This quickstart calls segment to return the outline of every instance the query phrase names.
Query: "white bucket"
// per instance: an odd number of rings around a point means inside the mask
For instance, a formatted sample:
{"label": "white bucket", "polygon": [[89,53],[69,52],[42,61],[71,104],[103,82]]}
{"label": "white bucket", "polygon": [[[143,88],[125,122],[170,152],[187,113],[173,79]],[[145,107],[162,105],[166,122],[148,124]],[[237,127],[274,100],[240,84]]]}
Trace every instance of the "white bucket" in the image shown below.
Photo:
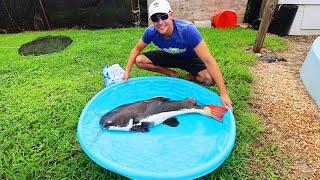
{"label": "white bucket", "polygon": [[303,82],[311,97],[315,100],[316,104],[320,107],[320,37],[318,37],[313,43],[309,52],[300,70],[300,76]]}

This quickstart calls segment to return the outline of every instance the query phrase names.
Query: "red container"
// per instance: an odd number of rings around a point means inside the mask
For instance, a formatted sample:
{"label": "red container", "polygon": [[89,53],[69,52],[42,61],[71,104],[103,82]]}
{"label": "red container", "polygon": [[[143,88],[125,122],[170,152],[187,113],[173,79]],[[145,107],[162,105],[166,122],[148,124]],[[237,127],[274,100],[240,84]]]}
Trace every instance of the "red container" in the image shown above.
{"label": "red container", "polygon": [[219,28],[232,28],[236,26],[237,24],[237,13],[236,15],[235,11],[229,10],[225,10],[217,14],[212,18],[211,22],[212,26]]}

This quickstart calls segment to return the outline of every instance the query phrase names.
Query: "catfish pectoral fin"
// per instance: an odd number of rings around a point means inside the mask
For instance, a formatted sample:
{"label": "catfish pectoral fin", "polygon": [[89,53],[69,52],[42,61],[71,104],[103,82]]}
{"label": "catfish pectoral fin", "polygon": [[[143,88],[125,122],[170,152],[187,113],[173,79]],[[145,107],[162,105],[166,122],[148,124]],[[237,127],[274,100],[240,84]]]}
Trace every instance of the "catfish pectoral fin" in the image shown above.
{"label": "catfish pectoral fin", "polygon": [[149,132],[149,128],[140,126],[134,126],[129,130],[133,131],[138,132]]}
{"label": "catfish pectoral fin", "polygon": [[163,124],[167,125],[171,127],[177,127],[179,124],[179,120],[178,122],[177,118],[173,117],[174,118],[170,118],[164,121]]}
{"label": "catfish pectoral fin", "polygon": [[133,124],[138,124],[140,122],[137,118],[133,118]]}

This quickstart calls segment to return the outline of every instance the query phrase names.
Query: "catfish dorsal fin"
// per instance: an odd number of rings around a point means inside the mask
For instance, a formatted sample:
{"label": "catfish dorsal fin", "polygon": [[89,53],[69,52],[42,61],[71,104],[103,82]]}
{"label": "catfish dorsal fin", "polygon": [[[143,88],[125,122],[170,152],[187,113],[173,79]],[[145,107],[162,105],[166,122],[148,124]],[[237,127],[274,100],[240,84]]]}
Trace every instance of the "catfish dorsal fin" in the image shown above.
{"label": "catfish dorsal fin", "polygon": [[157,101],[161,101],[161,102],[165,101],[169,101],[170,99],[166,97],[162,96],[156,96],[158,97],[154,97],[147,100],[148,101],[153,101],[151,102]]}
{"label": "catfish dorsal fin", "polygon": [[195,99],[191,97],[187,98],[186,97],[185,101],[189,102],[195,105],[197,104],[195,103],[197,103]]}

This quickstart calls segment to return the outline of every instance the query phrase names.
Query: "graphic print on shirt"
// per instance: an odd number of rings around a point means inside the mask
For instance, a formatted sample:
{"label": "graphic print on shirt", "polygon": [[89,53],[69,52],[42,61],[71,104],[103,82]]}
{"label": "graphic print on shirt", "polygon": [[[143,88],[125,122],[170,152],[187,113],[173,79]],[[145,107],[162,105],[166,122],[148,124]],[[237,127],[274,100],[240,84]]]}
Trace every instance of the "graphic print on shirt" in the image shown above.
{"label": "graphic print on shirt", "polygon": [[182,49],[169,47],[170,48],[163,48],[162,50],[168,53],[173,54],[177,54],[184,53],[185,52],[187,48]]}

